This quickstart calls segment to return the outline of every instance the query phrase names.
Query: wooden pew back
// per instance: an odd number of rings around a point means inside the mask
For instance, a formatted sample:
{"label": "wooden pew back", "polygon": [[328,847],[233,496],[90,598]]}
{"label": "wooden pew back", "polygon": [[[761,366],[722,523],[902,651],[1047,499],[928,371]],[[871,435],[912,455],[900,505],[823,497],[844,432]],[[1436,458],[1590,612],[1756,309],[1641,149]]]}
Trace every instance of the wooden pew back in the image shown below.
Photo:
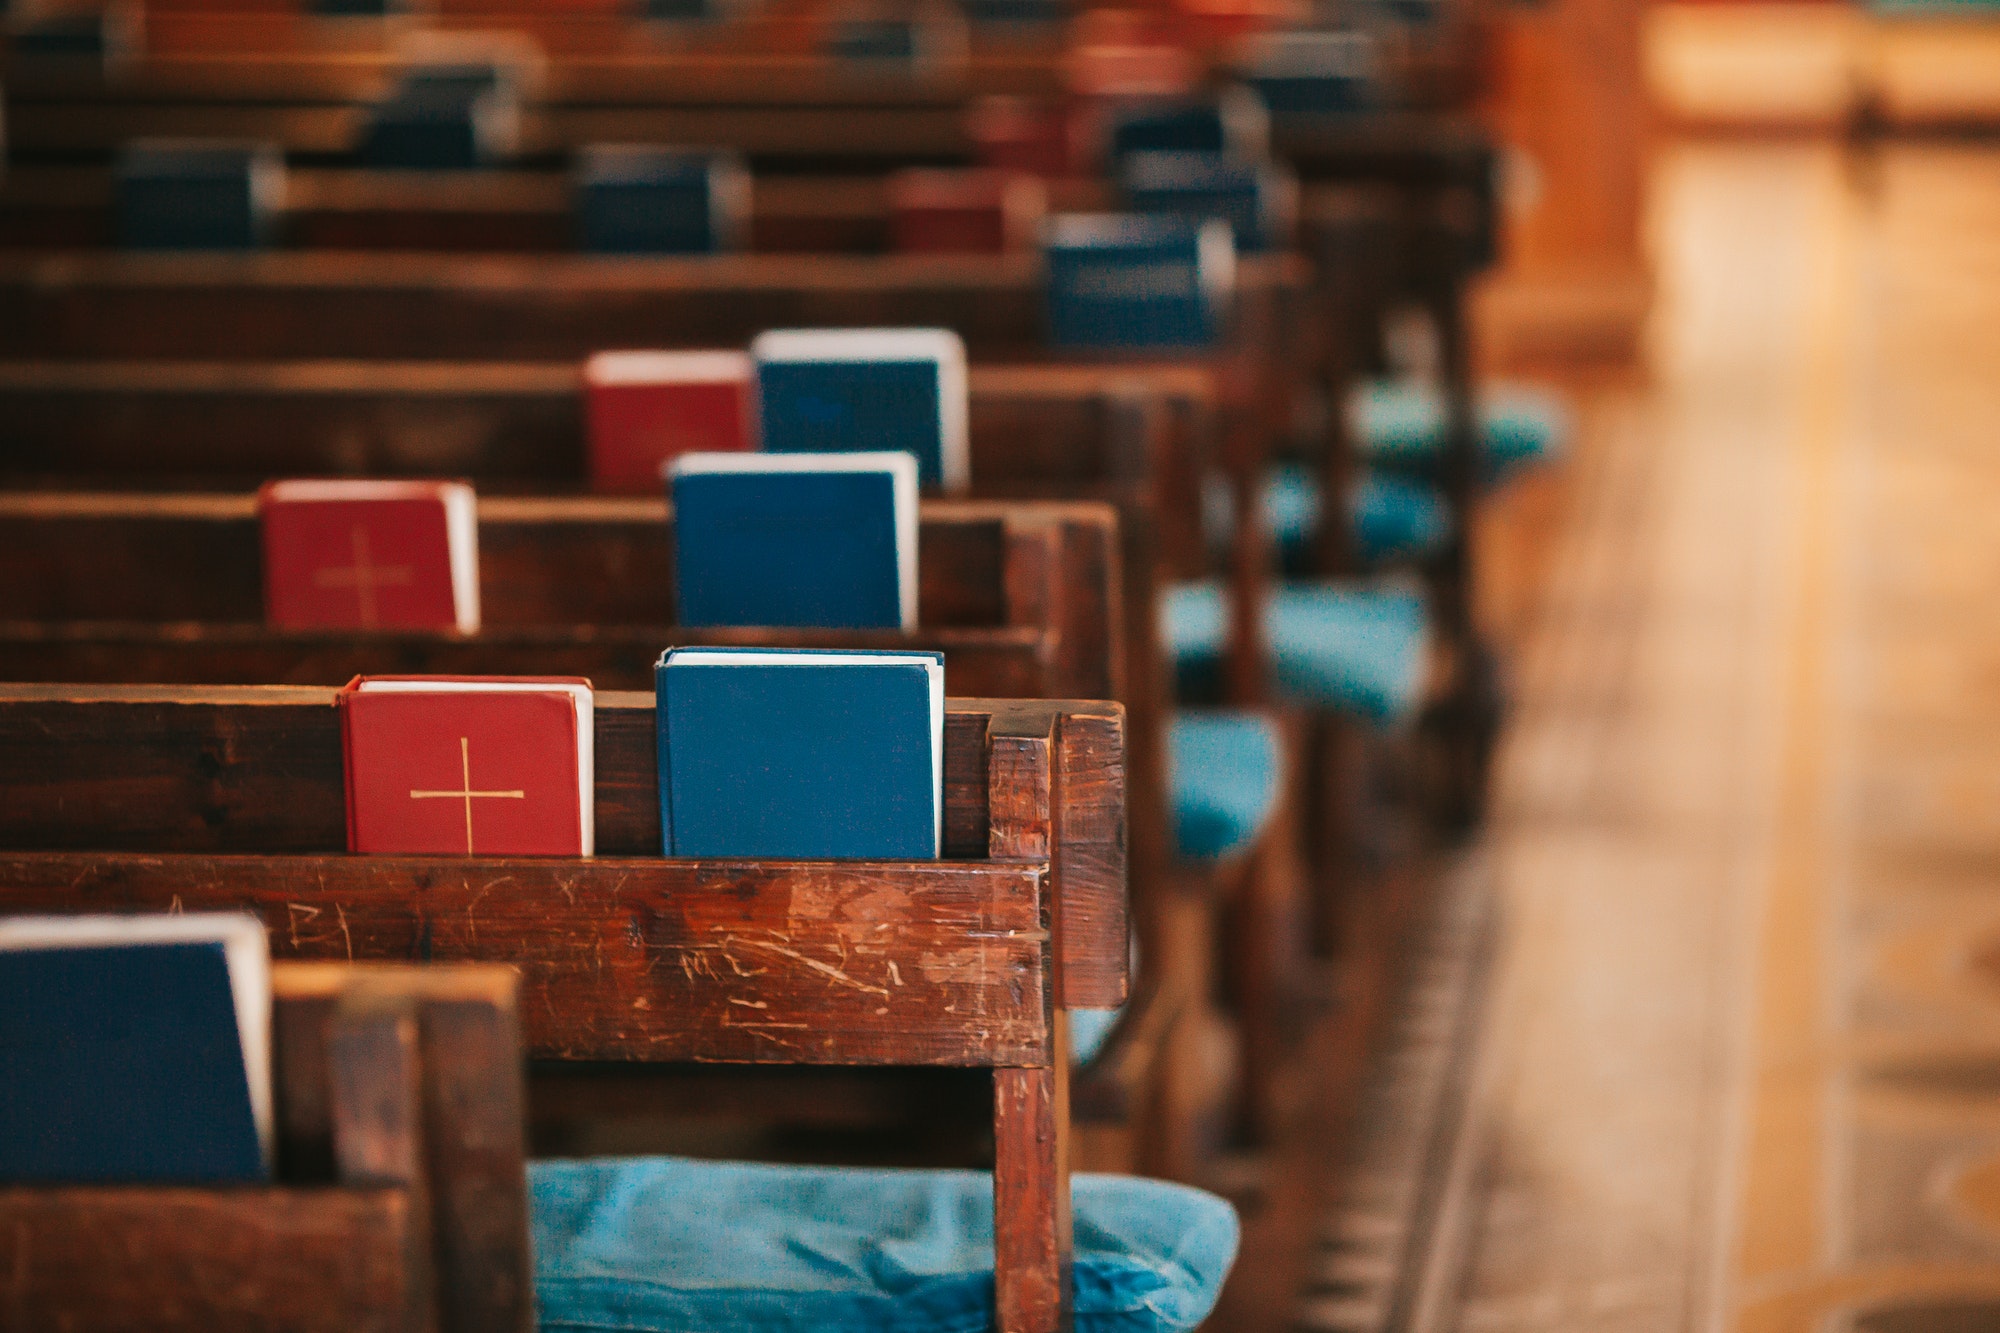
{"label": "wooden pew back", "polygon": [[10,1274],[8,1326],[110,1332],[135,1327],[196,1331],[283,1326],[293,1329],[526,1333],[534,1324],[522,1131],[523,1092],[513,970],[498,966],[412,967],[278,964],[273,969],[273,1069],[279,1157],[275,1184],[226,1189],[95,1186],[0,1188],[0,1253]]}
{"label": "wooden pew back", "polygon": [[[507,960],[523,964],[530,1050],[566,1058],[749,1058],[757,1039],[692,1024],[679,1036],[643,1011],[625,1012],[592,985],[609,974],[679,979],[678,950],[697,947],[703,902],[714,899],[718,922],[760,932],[791,918],[792,870],[658,860],[661,840],[652,696],[603,691],[595,707],[597,859],[495,862],[346,856],[344,767],[334,690],[320,688],[0,685],[0,848],[19,853],[0,904],[6,911],[107,909],[141,887],[159,911],[205,903],[257,907],[282,957]],[[901,910],[915,933],[986,912],[984,875],[1014,875],[982,865],[1036,800],[1020,790],[1020,734],[1040,736],[1063,792],[1054,808],[1043,795],[1039,838],[1062,896],[1062,1007],[1112,1007],[1124,1000],[1126,974],[1124,712],[1116,703],[951,700],[946,717],[945,859],[882,871],[916,904]],[[864,989],[833,996],[855,1006],[856,1035],[824,1049],[832,1063],[852,1063],[867,1048],[887,1063],[951,1063],[981,1048],[942,1034],[926,1060],[887,1059]],[[288,876],[245,886],[230,884],[225,861],[186,858],[297,857]],[[829,907],[867,892],[870,875],[833,865],[815,874]],[[551,917],[575,911],[581,936],[604,949],[585,959],[543,929]],[[589,1018],[578,1037],[537,998],[553,988]],[[1012,1051],[1045,1039],[1026,1029],[992,1039]],[[175,860],[137,862],[119,853],[177,853]],[[424,883],[422,900],[398,896],[398,884]],[[928,983],[950,1001],[949,968]],[[936,904],[917,888],[940,876]],[[1015,995],[998,1014],[1033,1003]],[[980,972],[968,985],[1004,984]],[[584,1055],[585,1039],[600,1043],[600,1055]]]}
{"label": "wooden pew back", "polygon": [[932,648],[946,652],[954,687],[997,696],[1123,698],[1123,642],[1113,630],[1122,614],[1116,519],[1106,507],[1090,504],[929,502],[920,525],[920,627],[910,632],[674,628],[673,523],[664,500],[587,497],[553,500],[490,498],[480,501],[481,633],[469,637],[441,630],[374,633],[267,630],[263,622],[260,530],[251,496],[13,493],[0,503],[0,676],[17,679],[338,685],[355,674],[580,674],[609,689],[648,689],[658,653],[679,639],[725,644]]}
{"label": "wooden pew back", "polygon": [[[484,258],[394,254],[146,255],[80,253],[66,256],[0,255],[0,356],[12,358],[575,360],[607,347],[738,347],[768,328],[936,326],[959,332],[975,359],[990,361],[1046,361],[1041,260],[1034,256],[714,256],[652,259]],[[1231,342],[1223,351],[1109,359],[1210,362],[1234,349],[1279,361],[1295,350],[1279,339],[1305,292],[1306,266],[1294,257],[1250,258],[1240,263]]]}

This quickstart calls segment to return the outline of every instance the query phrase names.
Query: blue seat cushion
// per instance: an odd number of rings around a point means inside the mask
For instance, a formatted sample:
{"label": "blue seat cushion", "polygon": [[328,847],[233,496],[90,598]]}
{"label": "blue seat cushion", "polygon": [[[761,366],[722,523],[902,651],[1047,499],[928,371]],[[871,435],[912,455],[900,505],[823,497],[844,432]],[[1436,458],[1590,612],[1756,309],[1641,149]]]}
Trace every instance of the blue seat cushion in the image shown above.
{"label": "blue seat cushion", "polygon": [[[1350,497],[1350,523],[1355,546],[1362,560],[1371,563],[1420,560],[1441,551],[1454,529],[1448,504],[1435,487],[1410,477],[1365,471]],[[1305,466],[1289,464],[1273,468],[1266,476],[1264,515],[1287,572],[1302,573],[1311,569],[1323,511],[1319,479]]]}
{"label": "blue seat cushion", "polygon": [[[529,1169],[539,1322],[542,1330],[616,1330],[620,1333],[987,1333],[994,1321],[992,1177],[977,1172],[781,1166],[654,1157],[536,1162]],[[1167,1333],[1194,1328],[1209,1312],[1236,1252],[1239,1222],[1229,1203],[1196,1189],[1128,1177],[1080,1175],[1073,1178],[1075,1326],[1080,1333]]]}
{"label": "blue seat cushion", "polygon": [[1074,1066],[1088,1065],[1103,1048],[1125,1010],[1120,1009],[1078,1009],[1069,1011],[1069,1026],[1071,1061]]}
{"label": "blue seat cushion", "polygon": [[1249,712],[1219,710],[1181,712],[1170,718],[1167,735],[1168,772],[1177,852],[1185,858],[1208,859],[1222,858],[1249,844],[1267,824],[1277,804],[1283,758],[1280,737],[1268,717]]}
{"label": "blue seat cushion", "polygon": [[[1420,383],[1380,380],[1358,385],[1347,400],[1348,425],[1358,456],[1371,466],[1421,474],[1434,473],[1441,461],[1446,425],[1445,400],[1436,388]],[[1488,481],[1498,481],[1527,465],[1558,456],[1566,447],[1571,428],[1570,414],[1558,395],[1519,384],[1500,384],[1479,391],[1477,416],[1484,455],[1482,473]]]}
{"label": "blue seat cushion", "polygon": [[[1274,586],[1265,607],[1264,624],[1274,686],[1285,696],[1322,709],[1352,713],[1380,722],[1398,722],[1413,716],[1421,703],[1430,628],[1423,596],[1413,588],[1390,580],[1352,581],[1290,581]],[[1221,584],[1208,581],[1170,586],[1162,595],[1162,633],[1182,700],[1219,697],[1222,658],[1228,640],[1229,598]]]}

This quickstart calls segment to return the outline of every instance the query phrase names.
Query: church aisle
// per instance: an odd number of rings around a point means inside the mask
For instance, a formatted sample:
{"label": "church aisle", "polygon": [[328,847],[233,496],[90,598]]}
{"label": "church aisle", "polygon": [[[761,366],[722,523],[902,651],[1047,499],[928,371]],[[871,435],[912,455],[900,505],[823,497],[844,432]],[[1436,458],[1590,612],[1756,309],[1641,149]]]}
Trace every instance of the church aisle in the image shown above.
{"label": "church aisle", "polygon": [[1461,1239],[1415,1304],[1415,1327],[1471,1333],[1715,1330],[1879,1333],[2000,1327],[2000,640],[1991,627],[2000,579],[2000,461],[1991,435],[2000,389],[1993,295],[2000,276],[2000,154],[1950,146],[1897,146],[1858,161],[1829,146],[1680,145],[1660,155],[1652,207],[1661,290],[1649,387],[1596,394],[1543,609],[1523,655],[1490,852],[1507,937],[1442,1232]]}

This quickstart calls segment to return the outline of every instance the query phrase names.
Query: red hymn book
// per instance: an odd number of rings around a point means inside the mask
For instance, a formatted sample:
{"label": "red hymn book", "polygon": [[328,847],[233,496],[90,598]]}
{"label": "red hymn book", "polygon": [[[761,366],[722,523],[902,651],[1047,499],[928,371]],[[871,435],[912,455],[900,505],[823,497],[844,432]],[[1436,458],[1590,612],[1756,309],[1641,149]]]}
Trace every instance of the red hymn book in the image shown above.
{"label": "red hymn book", "polygon": [[735,351],[619,351],[594,354],[585,365],[586,409],[591,477],[598,490],[655,494],[662,488],[662,469],[681,454],[696,452],[740,452],[755,448],[751,402],[752,362],[747,353]]}
{"label": "red hymn book", "polygon": [[340,692],[345,767],[349,851],[364,854],[590,856],[594,850],[593,694],[588,680],[570,678],[429,677],[360,677]]}
{"label": "red hymn book", "polygon": [[474,634],[480,627],[476,502],[471,486],[456,482],[288,480],[270,483],[259,492],[268,624],[286,629],[439,629]]}
{"label": "red hymn book", "polygon": [[1026,174],[983,170],[940,170],[916,168],[897,172],[888,182],[895,249],[904,252],[951,253],[1004,253],[1032,247],[1046,211],[1046,191],[1040,179]]}

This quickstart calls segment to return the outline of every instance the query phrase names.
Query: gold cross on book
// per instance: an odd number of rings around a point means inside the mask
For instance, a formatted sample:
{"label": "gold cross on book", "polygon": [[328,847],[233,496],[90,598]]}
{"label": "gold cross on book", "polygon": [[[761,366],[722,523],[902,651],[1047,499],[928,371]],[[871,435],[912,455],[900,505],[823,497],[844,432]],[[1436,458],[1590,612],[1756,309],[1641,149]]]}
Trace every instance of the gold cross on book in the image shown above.
{"label": "gold cross on book", "polygon": [[437,798],[462,799],[464,804],[466,851],[469,855],[474,853],[472,802],[477,798],[525,799],[525,790],[472,790],[470,782],[469,753],[469,739],[461,736],[462,788],[458,790],[411,790],[410,797],[414,800]]}
{"label": "gold cross on book", "polygon": [[371,562],[367,528],[357,524],[350,530],[354,564],[349,567],[321,568],[314,573],[315,585],[324,588],[351,586],[356,590],[361,626],[373,628],[378,624],[376,593],[377,586],[408,586],[412,572],[408,566],[376,566]]}

